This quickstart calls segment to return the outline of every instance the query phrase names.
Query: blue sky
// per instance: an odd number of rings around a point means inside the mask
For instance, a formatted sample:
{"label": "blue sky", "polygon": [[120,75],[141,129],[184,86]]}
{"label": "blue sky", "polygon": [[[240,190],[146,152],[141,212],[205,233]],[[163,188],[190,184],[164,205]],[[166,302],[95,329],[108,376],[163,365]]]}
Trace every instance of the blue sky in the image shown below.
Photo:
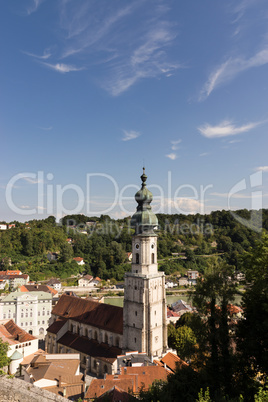
{"label": "blue sky", "polygon": [[207,213],[212,210],[267,207],[268,185],[267,135],[268,125],[268,8],[266,0],[221,1],[217,0],[134,0],[13,0],[1,2],[0,24],[1,31],[0,96],[1,171],[0,186],[1,220],[24,220],[54,215],[58,217],[70,212],[98,215],[104,212],[117,218],[133,214],[135,207],[133,196],[140,183],[143,164],[154,196],[154,211],[170,213]]}

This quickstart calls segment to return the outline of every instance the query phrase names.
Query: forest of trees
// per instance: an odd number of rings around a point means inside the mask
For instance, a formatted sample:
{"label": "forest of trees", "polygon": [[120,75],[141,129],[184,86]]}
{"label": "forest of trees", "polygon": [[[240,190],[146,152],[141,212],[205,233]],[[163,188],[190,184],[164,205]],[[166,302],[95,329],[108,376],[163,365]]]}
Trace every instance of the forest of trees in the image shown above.
{"label": "forest of trees", "polygon": [[[129,227],[130,219],[114,220],[106,215],[99,217],[89,217],[82,215],[65,216],[60,223],[56,223],[55,217],[51,216],[43,220],[33,220],[26,223],[14,222],[17,227],[0,231],[0,253],[1,269],[8,269],[10,258],[13,266],[30,275],[32,280],[41,280],[54,276],[62,278],[78,274],[81,268],[73,261],[73,257],[83,257],[86,264],[82,269],[87,273],[106,279],[114,278],[119,281],[123,280],[124,273],[131,268],[125,254],[131,251],[131,237],[134,231]],[[163,271],[168,275],[174,273],[183,274],[189,269],[195,269],[203,274],[209,263],[209,256],[220,255],[223,260],[237,270],[244,270],[240,260],[244,253],[250,249],[261,234],[256,231],[242,224],[228,211],[217,211],[207,215],[172,215],[158,214],[159,225],[158,236],[158,251],[159,269]],[[268,210],[254,211],[241,210],[236,212],[237,216],[258,223],[262,220],[262,227],[268,230]],[[47,252],[58,252],[58,260],[49,262],[47,258]],[[73,243],[67,244],[67,238],[71,238]]]}

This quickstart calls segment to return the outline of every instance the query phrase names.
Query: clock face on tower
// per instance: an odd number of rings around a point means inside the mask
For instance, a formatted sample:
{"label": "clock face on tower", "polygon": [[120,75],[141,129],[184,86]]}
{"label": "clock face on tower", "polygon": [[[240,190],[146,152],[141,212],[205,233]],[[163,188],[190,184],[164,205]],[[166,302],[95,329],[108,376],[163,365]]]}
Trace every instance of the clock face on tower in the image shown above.
{"label": "clock face on tower", "polygon": [[153,242],[151,245],[152,250],[153,249],[155,248],[155,244]]}

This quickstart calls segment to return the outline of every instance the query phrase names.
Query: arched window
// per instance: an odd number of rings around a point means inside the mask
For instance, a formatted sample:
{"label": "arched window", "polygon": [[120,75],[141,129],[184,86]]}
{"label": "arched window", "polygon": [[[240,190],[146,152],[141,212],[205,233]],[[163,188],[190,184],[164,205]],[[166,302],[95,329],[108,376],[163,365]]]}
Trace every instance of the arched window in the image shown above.
{"label": "arched window", "polygon": [[109,335],[105,334],[105,343],[108,343],[108,336]]}
{"label": "arched window", "polygon": [[115,344],[116,347],[119,347],[119,337],[116,337]]}
{"label": "arched window", "polygon": [[85,332],[85,336],[88,337],[88,329],[86,327]]}
{"label": "arched window", "polygon": [[106,364],[104,366],[104,373],[108,373],[108,368]]}
{"label": "arched window", "polygon": [[78,325],[77,328],[77,334],[80,335],[80,329]]}
{"label": "arched window", "polygon": [[136,253],[136,264],[139,264],[139,253]]}
{"label": "arched window", "polygon": [[154,253],[152,253],[151,258],[151,263],[154,264],[155,262],[155,257]]}
{"label": "arched window", "polygon": [[98,340],[97,330],[96,332],[95,330],[94,335],[94,339],[97,340]]}

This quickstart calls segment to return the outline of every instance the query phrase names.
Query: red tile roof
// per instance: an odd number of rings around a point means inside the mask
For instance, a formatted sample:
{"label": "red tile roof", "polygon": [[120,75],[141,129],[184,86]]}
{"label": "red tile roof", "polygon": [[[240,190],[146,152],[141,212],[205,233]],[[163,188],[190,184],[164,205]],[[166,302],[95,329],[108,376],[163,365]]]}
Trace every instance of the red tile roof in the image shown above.
{"label": "red tile roof", "polygon": [[97,302],[95,301],[67,295],[63,294],[58,301],[51,313],[60,317],[70,319],[90,325],[116,333],[123,334],[123,308],[102,303]]}
{"label": "red tile roof", "polygon": [[47,285],[28,285],[28,284],[20,287],[20,291],[23,292],[44,291],[43,292],[51,293],[52,295],[56,295],[58,292],[54,289],[51,287]]}
{"label": "red tile roof", "polygon": [[17,344],[30,341],[36,339],[36,338],[28,333],[18,326],[17,326],[13,320],[10,320],[4,324],[0,324],[0,338],[4,341],[2,342],[7,342],[12,345],[13,344]]}
{"label": "red tile roof", "polygon": [[161,360],[164,364],[174,372],[176,371],[177,366],[182,367],[188,366],[188,364],[174,353],[168,352]]}
{"label": "red tile roof", "polygon": [[79,257],[75,257],[72,259],[78,262],[80,262],[84,260],[83,258]]}
{"label": "red tile roof", "polygon": [[137,401],[137,398],[136,398],[125,391],[116,386],[113,386],[113,388],[106,392],[96,399],[95,400],[95,401],[102,402],[106,402],[107,400],[110,402],[118,402],[118,401],[122,402],[126,402]]}
{"label": "red tile roof", "polygon": [[144,366],[140,367],[121,367],[121,374],[117,375],[107,375],[105,379],[93,379],[86,393],[85,398],[93,398],[98,397],[102,395],[113,387],[117,387],[126,392],[132,391],[136,394],[142,387],[144,390],[148,390],[152,383],[156,380],[161,380],[166,381],[169,373],[166,369],[162,367],[152,366]]}

